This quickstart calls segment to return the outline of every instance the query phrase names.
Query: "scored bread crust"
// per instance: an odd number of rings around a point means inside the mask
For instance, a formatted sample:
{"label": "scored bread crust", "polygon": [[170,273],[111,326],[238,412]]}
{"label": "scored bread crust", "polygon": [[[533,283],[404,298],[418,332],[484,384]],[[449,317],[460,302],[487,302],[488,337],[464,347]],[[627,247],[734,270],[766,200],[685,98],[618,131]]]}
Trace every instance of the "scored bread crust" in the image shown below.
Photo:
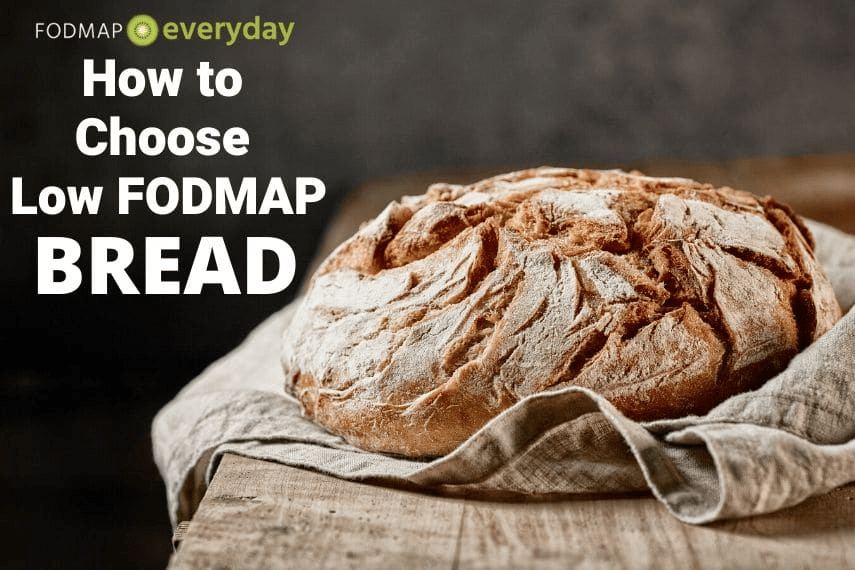
{"label": "scored bread crust", "polygon": [[284,336],[282,355],[287,390],[301,401],[304,414],[361,449],[415,457],[439,456],[452,450],[492,418],[529,394],[575,385],[587,387],[603,395],[628,417],[642,421],[704,413],[734,393],[754,389],[782,369],[796,353],[831,328],[841,315],[834,293],[812,253],[812,236],[793,212],[773,200],[680,178],[653,178],[634,173],[544,167],[501,175],[469,185],[434,184],[422,196],[408,196],[390,204],[322,263]]}

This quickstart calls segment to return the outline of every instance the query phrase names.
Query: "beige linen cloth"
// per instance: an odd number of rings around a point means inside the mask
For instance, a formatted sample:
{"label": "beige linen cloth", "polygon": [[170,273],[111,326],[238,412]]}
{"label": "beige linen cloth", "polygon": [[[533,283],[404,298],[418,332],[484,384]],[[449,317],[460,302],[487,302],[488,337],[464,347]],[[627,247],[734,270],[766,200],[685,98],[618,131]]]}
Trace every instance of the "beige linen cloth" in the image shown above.
{"label": "beige linen cloth", "polygon": [[191,517],[222,455],[227,452],[319,471],[346,479],[382,483],[406,482],[425,486],[534,494],[638,491],[648,487],[676,518],[692,524],[775,511],[855,480],[855,308],[855,238],[827,226],[810,223],[817,242],[817,255],[830,276],[845,316],[833,329],[794,358],[788,368],[756,391],[731,397],[704,416],[639,424],[624,417],[608,401],[587,389],[569,388],[526,398],[495,418],[453,452],[432,462],[416,461],[363,452],[301,417],[299,403],[284,392],[279,356],[282,331],[294,313],[294,303],[269,317],[236,349],[210,366],[157,414],[152,429],[154,457],[167,486],[168,506],[173,524]]}

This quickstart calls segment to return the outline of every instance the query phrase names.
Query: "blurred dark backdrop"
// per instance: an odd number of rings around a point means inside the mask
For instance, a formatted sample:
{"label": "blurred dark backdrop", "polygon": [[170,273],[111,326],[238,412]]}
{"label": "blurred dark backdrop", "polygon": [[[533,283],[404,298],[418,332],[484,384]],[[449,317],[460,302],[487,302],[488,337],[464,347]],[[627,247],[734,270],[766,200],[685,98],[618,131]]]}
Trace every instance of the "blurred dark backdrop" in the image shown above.
{"label": "blurred dark backdrop", "polygon": [[[0,232],[0,293],[3,305],[0,436],[5,453],[0,472],[2,499],[0,566],[11,568],[163,568],[171,550],[163,487],[151,458],[148,427],[155,412],[202,368],[237,344],[256,323],[291,299],[328,221],[344,192],[365,180],[410,171],[464,166],[615,163],[653,157],[714,158],[855,151],[855,3],[841,0],[827,3],[737,1],[701,2],[623,0],[513,3],[440,1],[405,5],[391,0],[368,2],[133,2],[4,3],[2,160],[5,195]],[[141,283],[144,236],[181,235],[180,273],[183,281],[201,235],[223,235],[240,276],[246,235],[278,236],[294,247],[298,266],[294,284],[277,296],[232,296],[207,288],[200,296],[92,296],[87,287],[65,296],[36,295],[36,237],[51,235],[74,237],[86,248],[90,236],[120,236],[133,242],[138,260],[130,273]],[[317,176],[327,184],[327,198],[303,216],[154,216],[139,208],[132,216],[117,216],[114,193],[119,176],[258,177],[262,189],[270,177]],[[74,130],[82,118],[112,116],[133,127],[244,127],[251,135],[250,151],[244,157],[84,157],[74,145]],[[293,20],[296,24],[288,46],[243,41],[231,47],[215,42],[157,42],[142,50],[123,37],[113,40],[35,40],[34,22],[122,22],[143,11],[159,21]],[[116,58],[118,68],[183,67],[182,92],[177,98],[82,97],[82,59]],[[28,201],[45,185],[104,185],[104,202],[98,216],[11,216],[11,177],[22,176]],[[200,61],[240,70],[244,89],[235,98],[204,99],[195,88],[195,69]]]}

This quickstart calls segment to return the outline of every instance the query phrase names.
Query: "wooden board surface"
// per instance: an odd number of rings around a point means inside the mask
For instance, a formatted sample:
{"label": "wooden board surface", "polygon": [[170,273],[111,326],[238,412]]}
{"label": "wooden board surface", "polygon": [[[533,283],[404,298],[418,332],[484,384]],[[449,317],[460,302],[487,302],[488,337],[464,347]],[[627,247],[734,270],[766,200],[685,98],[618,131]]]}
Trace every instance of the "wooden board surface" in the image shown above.
{"label": "wooden board surface", "polygon": [[241,568],[274,569],[308,568],[471,569],[530,568],[539,569],[587,568],[592,569],[726,569],[855,568],[855,485],[849,485],[786,510],[769,515],[702,526],[685,525],[674,518],[653,497],[578,498],[534,503],[512,503],[437,497],[350,482],[273,463],[226,454],[169,567],[173,570]]}

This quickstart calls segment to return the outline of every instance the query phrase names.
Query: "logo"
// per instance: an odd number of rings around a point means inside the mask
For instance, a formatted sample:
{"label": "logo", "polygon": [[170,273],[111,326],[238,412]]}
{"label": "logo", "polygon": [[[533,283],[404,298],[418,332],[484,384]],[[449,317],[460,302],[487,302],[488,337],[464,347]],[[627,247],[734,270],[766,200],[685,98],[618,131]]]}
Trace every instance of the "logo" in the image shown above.
{"label": "logo", "polygon": [[158,26],[155,20],[150,16],[144,14],[140,14],[131,18],[127,26],[127,33],[128,37],[133,44],[142,47],[147,46],[154,42],[158,36]]}
{"label": "logo", "polygon": [[291,20],[275,21],[262,20],[261,16],[257,15],[245,21],[180,21],[162,20],[162,26],[151,16],[146,14],[137,14],[131,18],[125,26],[118,22],[35,22],[35,39],[66,40],[72,39],[87,40],[114,39],[126,35],[132,44],[141,47],[149,46],[161,37],[167,42],[186,41],[219,42],[228,47],[244,41],[265,41],[269,45],[286,46],[289,42],[295,27],[295,22]]}

